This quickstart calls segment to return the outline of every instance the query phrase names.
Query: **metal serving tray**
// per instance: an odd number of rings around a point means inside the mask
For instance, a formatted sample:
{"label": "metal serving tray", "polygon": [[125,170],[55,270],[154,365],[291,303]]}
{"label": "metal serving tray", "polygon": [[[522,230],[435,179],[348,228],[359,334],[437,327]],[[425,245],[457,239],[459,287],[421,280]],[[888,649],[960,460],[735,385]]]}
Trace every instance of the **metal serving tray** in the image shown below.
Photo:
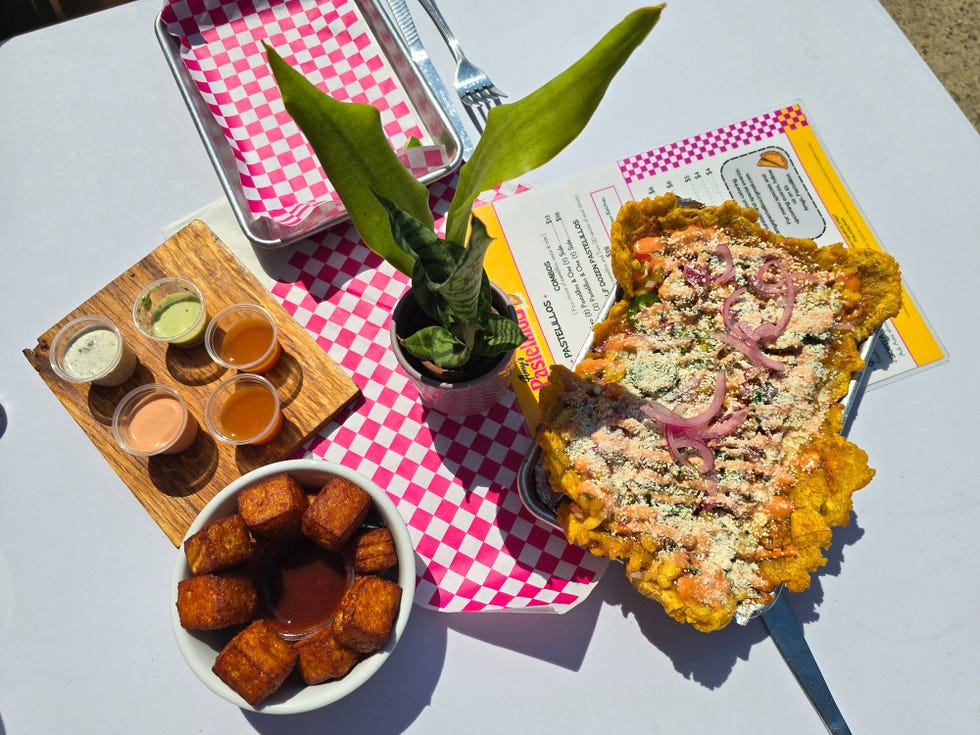
{"label": "metal serving tray", "polygon": [[[556,510],[564,496],[552,490],[548,476],[541,459],[539,446],[536,442],[526,455],[518,474],[518,488],[521,499],[526,508],[539,519],[561,530],[557,517]],[[863,344],[859,353],[867,366],[855,374],[849,384],[848,390],[843,400],[843,434],[846,435],[855,409],[866,386],[871,370],[868,366],[878,340],[879,330],[875,330]],[[617,287],[607,300],[597,319],[597,323],[605,319],[611,309],[622,297],[621,289]],[[590,337],[575,358],[576,364],[582,360],[592,347],[592,338]]]}
{"label": "metal serving tray", "polygon": [[[240,227],[255,245],[265,248],[277,248],[287,246],[348,218],[346,211],[339,204],[319,207],[298,225],[292,226],[280,223],[268,217],[255,217],[251,212],[243,190],[232,147],[215,120],[181,58],[179,40],[168,32],[161,14],[156,17],[155,34]],[[442,145],[446,152],[446,163],[419,178],[420,182],[427,185],[453,172],[462,162],[462,146],[460,132],[455,128],[440,99],[449,99],[444,87],[436,91],[435,85],[443,85],[440,79],[428,79],[423,76],[380,0],[353,0],[391,67],[396,78],[418,115],[420,123],[434,144]]]}

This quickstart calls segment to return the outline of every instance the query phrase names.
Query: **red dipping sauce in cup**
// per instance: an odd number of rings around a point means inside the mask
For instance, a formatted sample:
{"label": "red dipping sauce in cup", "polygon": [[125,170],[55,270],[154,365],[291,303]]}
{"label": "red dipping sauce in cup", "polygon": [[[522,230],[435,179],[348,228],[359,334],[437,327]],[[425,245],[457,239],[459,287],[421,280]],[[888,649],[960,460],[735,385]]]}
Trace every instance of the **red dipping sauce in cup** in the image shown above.
{"label": "red dipping sauce in cup", "polygon": [[269,621],[286,638],[300,638],[327,625],[334,616],[344,593],[353,582],[353,573],[347,556],[326,551],[304,536],[269,551],[263,561],[258,578],[260,602]]}

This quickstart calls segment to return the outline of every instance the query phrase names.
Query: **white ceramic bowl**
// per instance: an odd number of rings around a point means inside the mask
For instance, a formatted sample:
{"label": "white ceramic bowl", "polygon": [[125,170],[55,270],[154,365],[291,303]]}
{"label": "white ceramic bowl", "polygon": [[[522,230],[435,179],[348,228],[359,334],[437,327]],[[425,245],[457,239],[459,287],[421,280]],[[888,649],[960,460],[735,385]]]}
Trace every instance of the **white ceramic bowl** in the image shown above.
{"label": "white ceramic bowl", "polygon": [[282,687],[257,707],[253,708],[214,674],[212,668],[218,653],[231,636],[229,631],[190,631],[181,627],[176,607],[178,581],[191,576],[182,545],[179,551],[170,586],[171,617],[172,625],[180,651],[193,672],[209,689],[240,708],[270,714],[290,714],[314,710],[343,698],[365,683],[387,660],[401,636],[407,623],[413,603],[416,578],[414,551],[406,525],[392,502],[381,489],[367,478],[345,467],[318,459],[301,459],[278,462],[249,472],[223,489],[205,506],[189,528],[184,540],[210,522],[229,516],[237,511],[237,495],[242,489],[268,477],[281,473],[291,474],[303,487],[313,488],[324,485],[329,475],[341,476],[360,486],[372,497],[376,509],[393,535],[398,558],[397,581],[402,589],[400,608],[389,640],[382,649],[363,658],[344,678],[312,686],[304,686],[293,674]]}

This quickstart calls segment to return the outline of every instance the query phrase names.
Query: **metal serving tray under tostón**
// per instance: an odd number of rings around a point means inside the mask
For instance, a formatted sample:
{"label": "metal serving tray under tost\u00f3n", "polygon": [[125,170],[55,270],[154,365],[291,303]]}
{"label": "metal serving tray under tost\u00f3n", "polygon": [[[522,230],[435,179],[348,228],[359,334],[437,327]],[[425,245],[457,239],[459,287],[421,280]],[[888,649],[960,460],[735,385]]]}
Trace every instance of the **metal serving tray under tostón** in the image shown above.
{"label": "metal serving tray under tost\u00f3n", "polygon": [[[156,35],[178,87],[199,133],[238,223],[246,235],[255,245],[266,248],[277,248],[289,245],[349,218],[341,205],[320,207],[298,225],[285,225],[267,217],[256,218],[251,212],[242,187],[240,175],[232,148],[213,116],[180,56],[180,41],[168,32],[161,13],[154,22]],[[368,0],[354,0],[358,10],[381,49],[396,78],[418,115],[420,124],[434,144],[444,146],[446,153],[446,163],[419,178],[420,182],[427,185],[453,172],[462,162],[462,144],[459,131],[455,128],[439,98],[448,99],[444,89],[439,94],[434,85],[442,85],[441,80],[428,78],[422,74],[386,11],[379,2]]]}
{"label": "metal serving tray under tost\u00f3n", "polygon": [[[557,519],[556,510],[564,496],[552,490],[548,476],[540,456],[540,447],[535,443],[524,459],[518,475],[518,487],[522,502],[531,513],[541,520],[560,529]],[[871,370],[866,367],[853,376],[843,402],[844,432],[846,434],[853,411],[867,383]],[[877,329],[863,344],[859,354],[867,366],[875,348],[879,333]],[[623,296],[618,287],[607,300],[596,321],[599,322],[605,319],[611,309]],[[592,347],[591,337],[577,355],[575,360],[576,364],[582,360]]]}

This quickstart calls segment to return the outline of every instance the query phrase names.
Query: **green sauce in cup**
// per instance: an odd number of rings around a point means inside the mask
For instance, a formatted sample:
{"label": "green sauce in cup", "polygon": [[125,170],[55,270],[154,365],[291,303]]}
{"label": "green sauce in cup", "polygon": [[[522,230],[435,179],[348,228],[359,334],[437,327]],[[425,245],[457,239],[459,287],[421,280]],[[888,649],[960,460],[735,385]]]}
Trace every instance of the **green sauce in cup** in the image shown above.
{"label": "green sauce in cup", "polygon": [[143,334],[155,340],[183,348],[194,347],[202,342],[208,321],[206,309],[201,291],[195,284],[184,279],[171,277],[161,279],[144,288],[134,305],[133,316],[135,324]]}
{"label": "green sauce in cup", "polygon": [[203,305],[194,293],[174,293],[163,298],[153,311],[151,318],[152,330],[156,336],[177,346],[192,344],[200,341],[204,332],[205,324]]}

